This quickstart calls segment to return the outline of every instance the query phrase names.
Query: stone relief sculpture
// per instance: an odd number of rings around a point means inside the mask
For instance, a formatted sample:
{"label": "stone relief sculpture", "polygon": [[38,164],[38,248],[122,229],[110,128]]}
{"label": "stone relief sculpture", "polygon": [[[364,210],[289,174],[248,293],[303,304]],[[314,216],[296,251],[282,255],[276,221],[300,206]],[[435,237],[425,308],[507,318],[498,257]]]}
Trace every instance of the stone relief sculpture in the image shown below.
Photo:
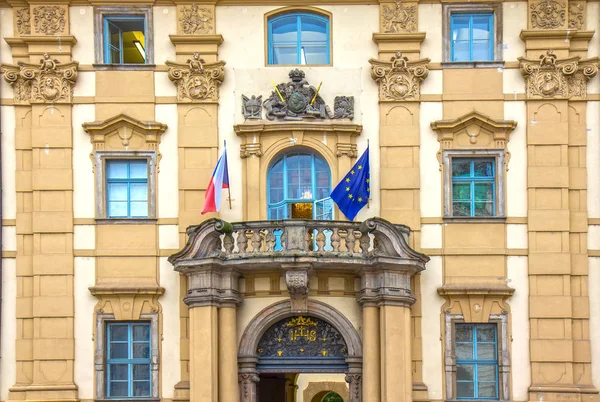
{"label": "stone relief sculpture", "polygon": [[193,58],[184,63],[168,61],[166,63],[169,68],[169,78],[178,87],[177,100],[182,101],[198,102],[203,101],[218,101],[218,87],[223,82],[224,76],[224,68],[225,62],[221,61],[214,63],[207,63],[199,57],[199,53],[194,53]]}
{"label": "stone relief sculpture", "polygon": [[369,60],[372,66],[371,76],[379,85],[379,92],[380,100],[398,100],[415,99],[419,97],[420,93],[420,84],[427,76],[429,72],[428,67],[430,59],[426,58],[414,61],[409,61],[407,57],[403,57],[401,52],[397,52],[396,55],[391,58],[390,62],[386,62],[374,59]]}
{"label": "stone relief sculpture", "polygon": [[29,34],[31,33],[30,15],[30,11],[29,7],[25,7],[27,8],[22,8],[16,9],[16,16],[17,30],[20,35]]}
{"label": "stone relief sculpture", "polygon": [[242,113],[246,119],[262,119],[262,95],[257,96],[253,95],[249,98],[242,94]]}
{"label": "stone relief sculpture", "polygon": [[66,25],[65,10],[64,8],[52,5],[50,6],[44,6],[34,7],[33,10],[35,32],[42,33],[48,35],[53,35],[59,33],[63,33]]}
{"label": "stone relief sculpture", "polygon": [[194,3],[188,7],[182,7],[181,11],[181,15],[179,19],[181,30],[184,34],[207,34],[212,32],[213,28],[213,18],[211,10],[205,7],[201,7]]}
{"label": "stone relief sculpture", "polygon": [[564,1],[552,0],[542,0],[538,2],[530,5],[530,19],[532,28],[543,29],[556,29],[561,27],[565,24],[566,16],[566,7]]}
{"label": "stone relief sculpture", "polygon": [[74,86],[77,79],[77,70],[78,62],[72,62],[65,64],[61,64],[59,60],[53,59],[45,52],[39,65],[20,62],[18,66],[10,65],[4,65],[2,69],[5,79],[14,89],[14,102],[40,102],[44,103],[65,102],[71,102],[72,100]]}
{"label": "stone relief sculpture", "polygon": [[519,58],[521,71],[526,80],[526,93],[527,97],[553,98],[587,97],[587,81],[597,74],[599,65],[598,61],[598,57],[582,60],[577,56],[559,60],[552,50],[548,50],[545,54],[540,56],[539,60],[535,60],[523,58]]}
{"label": "stone relief sculpture", "polygon": [[404,4],[399,1],[394,4],[382,4],[382,32],[387,33],[416,32],[417,28],[417,7],[416,3],[408,4]]}
{"label": "stone relief sculpture", "polygon": [[307,270],[295,270],[293,271],[286,271],[285,276],[286,283],[291,299],[291,308],[292,312],[307,312],[307,306],[309,287],[309,279]]}
{"label": "stone relief sculpture", "polygon": [[568,6],[568,12],[569,16],[568,23],[568,28],[571,29],[584,30],[584,2],[569,1]]}
{"label": "stone relief sculpture", "polygon": [[339,119],[346,118],[352,120],[354,117],[354,96],[338,96],[334,98],[334,118]]}

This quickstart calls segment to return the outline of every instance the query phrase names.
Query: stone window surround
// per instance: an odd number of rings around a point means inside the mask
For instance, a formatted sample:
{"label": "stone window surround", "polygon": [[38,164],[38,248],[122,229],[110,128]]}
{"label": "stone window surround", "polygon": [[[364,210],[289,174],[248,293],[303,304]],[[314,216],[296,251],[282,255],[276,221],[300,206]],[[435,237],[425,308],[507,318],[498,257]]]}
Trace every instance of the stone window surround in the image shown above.
{"label": "stone window surround", "polygon": [[[489,319],[487,323],[492,323],[497,325],[498,346],[498,401],[510,401],[510,389],[509,385],[510,371],[510,362],[508,342],[509,342],[508,323],[508,314],[490,314]],[[455,391],[456,361],[454,343],[455,323],[465,323],[463,315],[446,313],[444,318],[445,320],[445,351],[444,355],[445,383],[446,390],[445,401],[456,401]]]}
{"label": "stone window surround", "polygon": [[[442,3],[442,10],[443,58],[442,66],[446,68],[499,68],[504,67],[503,54],[503,22],[502,3],[480,3],[458,4],[452,4]],[[477,13],[489,12],[493,13],[494,27],[494,60],[488,61],[450,62],[450,40],[451,36],[450,29],[450,17],[452,14],[469,13]]]}
{"label": "stone window surround", "polygon": [[[444,220],[456,222],[474,222],[481,221],[485,222],[498,221],[502,221],[506,220],[505,209],[505,150],[501,149],[487,149],[457,150],[451,149],[449,150],[444,150],[442,155],[444,182]],[[492,157],[495,159],[496,179],[496,216],[488,217],[456,217],[452,216],[452,188],[451,165],[453,157],[460,157],[487,158]]]}
{"label": "stone window surround", "polygon": [[[96,6],[94,9],[94,32],[95,62],[94,67],[100,70],[127,70],[154,69],[153,17],[153,9],[149,6]],[[110,16],[112,15],[143,15],[145,19],[146,30],[145,35],[145,41],[146,63],[142,64],[106,64],[104,61],[104,25],[103,20],[105,16]]]}
{"label": "stone window surround", "polygon": [[[96,313],[95,356],[94,363],[95,367],[96,393],[94,401],[109,401],[106,397],[106,377],[105,373],[106,349],[105,338],[107,322],[118,322],[115,318],[113,314],[103,313]],[[150,398],[144,398],[144,401],[159,401],[159,372],[158,339],[159,335],[158,328],[158,313],[149,313],[145,314],[140,314],[140,321],[149,321],[151,325],[151,383],[152,389]],[[110,398],[110,402],[119,401],[119,399]],[[126,398],[122,400],[130,401],[132,399]]]}
{"label": "stone window surround", "polygon": [[[95,151],[93,155],[96,180],[96,221],[99,223],[152,223],[156,218],[156,179],[157,161],[156,152],[152,151]],[[111,218],[107,217],[106,204],[106,194],[105,163],[106,159],[121,159],[125,160],[138,159],[146,159],[148,164],[148,187],[149,191],[148,202],[148,218]]]}

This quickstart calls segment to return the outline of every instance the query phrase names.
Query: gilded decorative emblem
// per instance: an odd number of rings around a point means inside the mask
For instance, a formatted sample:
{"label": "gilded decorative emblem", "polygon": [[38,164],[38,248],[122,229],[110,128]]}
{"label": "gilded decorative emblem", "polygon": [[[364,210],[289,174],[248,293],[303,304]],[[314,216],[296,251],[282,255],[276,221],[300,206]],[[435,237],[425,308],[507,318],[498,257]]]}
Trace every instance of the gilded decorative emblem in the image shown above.
{"label": "gilded decorative emblem", "polygon": [[554,29],[562,27],[565,23],[566,17],[566,8],[564,2],[556,0],[540,0],[542,1],[530,5],[531,13],[531,25],[533,28],[544,29]]}
{"label": "gilded decorative emblem", "polygon": [[382,7],[382,25],[384,33],[416,32],[417,28],[417,8],[416,4],[407,5],[397,1],[395,4],[384,4]]}
{"label": "gilded decorative emblem", "polygon": [[577,56],[559,60],[552,50],[548,50],[545,55],[541,55],[538,61],[523,58],[519,58],[521,71],[526,79],[526,92],[528,97],[535,97],[550,98],[557,97],[561,98],[580,97],[586,97],[587,93],[587,81],[596,75],[598,70],[598,57],[582,60]]}
{"label": "gilded decorative emblem", "polygon": [[568,4],[568,13],[569,17],[568,26],[569,29],[575,29],[580,30],[584,29],[584,17],[583,13],[584,9],[584,2],[580,2],[570,1]]}
{"label": "gilded decorative emblem", "polygon": [[30,15],[30,11],[29,7],[23,8],[16,9],[16,17],[17,29],[20,35],[29,34],[31,33]]}
{"label": "gilded decorative emblem", "polygon": [[64,32],[66,22],[65,15],[65,9],[58,6],[41,6],[33,8],[35,32],[51,35]]}
{"label": "gilded decorative emblem", "polygon": [[242,94],[242,113],[246,119],[260,119],[262,116],[262,96],[257,96],[253,95],[249,98]]}
{"label": "gilded decorative emblem", "polygon": [[397,52],[395,56],[392,57],[390,62],[384,62],[373,59],[369,60],[372,66],[371,74],[373,79],[379,83],[379,92],[381,100],[401,100],[418,98],[420,94],[420,84],[427,76],[429,72],[427,66],[430,60],[428,59],[422,59],[415,61],[409,61],[407,57],[403,57],[401,52]]}
{"label": "gilded decorative emblem", "polygon": [[350,120],[354,118],[354,96],[338,96],[334,98],[334,118],[339,119],[346,118]]}
{"label": "gilded decorative emblem", "polygon": [[195,3],[188,7],[182,7],[180,21],[183,33],[188,34],[207,34],[212,32],[213,28],[212,24],[213,20],[212,11],[208,8],[200,7]]}
{"label": "gilded decorative emblem", "polygon": [[70,102],[73,95],[73,90],[77,77],[77,62],[71,62],[66,64],[62,64],[57,60],[52,58],[45,52],[43,57],[40,61],[39,65],[21,62],[16,66],[7,65],[3,66],[4,77],[7,82],[12,85],[15,90],[15,94],[14,98],[15,102],[45,102],[49,103],[58,102]]}
{"label": "gilded decorative emblem", "polygon": [[169,78],[177,85],[178,91],[178,101],[190,101],[194,102],[211,100],[214,101],[218,100],[218,87],[222,82],[224,78],[224,68],[225,62],[221,61],[214,63],[206,63],[200,57],[198,53],[194,53],[193,58],[187,60],[186,64],[168,61],[166,63],[169,67]]}

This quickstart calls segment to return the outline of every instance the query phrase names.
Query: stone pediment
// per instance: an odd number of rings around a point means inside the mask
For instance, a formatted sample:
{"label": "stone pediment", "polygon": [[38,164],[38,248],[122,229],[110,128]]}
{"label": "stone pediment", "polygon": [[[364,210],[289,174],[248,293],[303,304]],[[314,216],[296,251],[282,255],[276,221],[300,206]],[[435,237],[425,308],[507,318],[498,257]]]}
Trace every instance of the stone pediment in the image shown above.
{"label": "stone pediment", "polygon": [[120,114],[102,121],[96,121],[82,124],[84,129],[91,137],[91,141],[96,151],[113,150],[126,150],[130,151],[143,150],[157,150],[161,135],[167,128],[168,125],[154,121],[141,121],[125,114]]}

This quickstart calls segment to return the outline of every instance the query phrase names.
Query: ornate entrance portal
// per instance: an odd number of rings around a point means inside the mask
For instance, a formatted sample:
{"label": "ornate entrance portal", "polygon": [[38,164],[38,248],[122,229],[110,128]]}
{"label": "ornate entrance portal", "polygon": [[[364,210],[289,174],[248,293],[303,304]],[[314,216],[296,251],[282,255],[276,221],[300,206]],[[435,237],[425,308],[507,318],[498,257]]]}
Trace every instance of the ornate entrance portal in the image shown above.
{"label": "ornate entrance portal", "polygon": [[272,305],[260,312],[248,325],[241,339],[238,360],[242,402],[260,402],[257,386],[260,374],[269,373],[344,373],[350,389],[349,402],[362,402],[362,345],[359,334],[347,318],[328,304],[308,299],[307,312],[301,315],[292,313],[291,301],[283,301]]}

